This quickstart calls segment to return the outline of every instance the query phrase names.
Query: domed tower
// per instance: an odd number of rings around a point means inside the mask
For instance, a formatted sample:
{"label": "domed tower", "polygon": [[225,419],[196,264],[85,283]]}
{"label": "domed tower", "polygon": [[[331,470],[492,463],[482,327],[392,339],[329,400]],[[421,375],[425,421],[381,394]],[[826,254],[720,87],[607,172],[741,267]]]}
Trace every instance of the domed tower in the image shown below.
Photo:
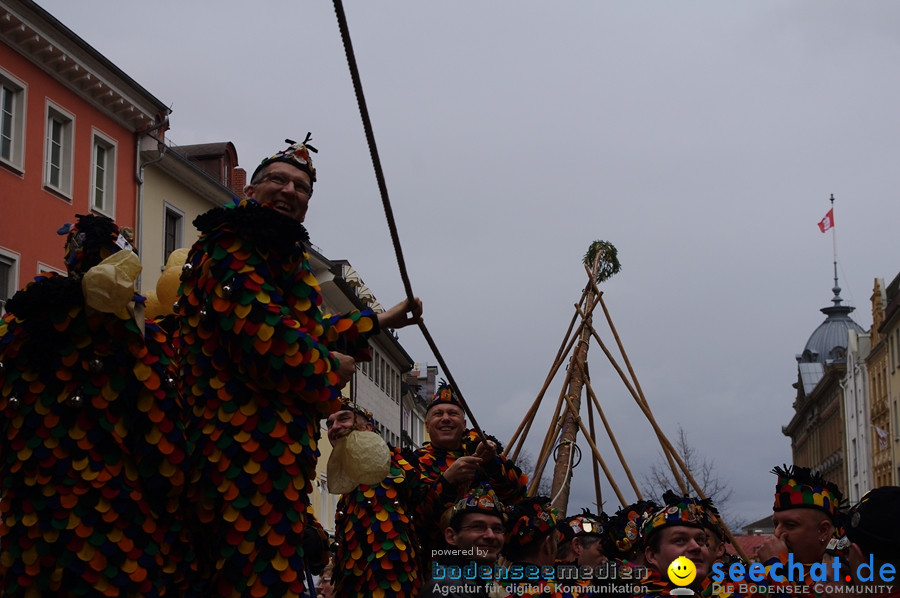
{"label": "domed tower", "polygon": [[827,479],[835,483],[845,493],[847,486],[847,478],[845,469],[845,435],[842,402],[843,391],[841,381],[846,373],[848,348],[850,332],[863,335],[866,331],[849,316],[856,308],[843,304],[835,270],[832,305],[821,309],[826,318],[809,337],[802,353],[795,356],[798,363],[798,378],[793,387],[798,391],[793,405],[795,413],[788,425],[782,428],[783,433],[791,439],[793,465],[811,468],[818,471]]}
{"label": "domed tower", "polygon": [[866,331],[849,316],[856,309],[851,306],[842,305],[842,299],[840,295],[841,288],[836,284],[833,289],[834,295],[832,299],[833,305],[819,310],[827,316],[810,336],[802,353],[796,356],[798,363],[818,363],[824,366],[832,363],[845,361],[848,343],[848,332],[852,330],[860,334]]}

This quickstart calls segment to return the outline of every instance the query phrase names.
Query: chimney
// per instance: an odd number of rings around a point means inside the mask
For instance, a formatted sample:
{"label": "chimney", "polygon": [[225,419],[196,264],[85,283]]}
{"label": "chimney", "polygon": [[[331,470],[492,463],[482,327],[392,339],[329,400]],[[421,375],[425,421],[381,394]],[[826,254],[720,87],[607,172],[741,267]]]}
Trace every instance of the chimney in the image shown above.
{"label": "chimney", "polygon": [[240,167],[234,167],[232,175],[232,183],[231,188],[237,198],[245,199],[244,193],[244,189],[246,185],[246,171]]}

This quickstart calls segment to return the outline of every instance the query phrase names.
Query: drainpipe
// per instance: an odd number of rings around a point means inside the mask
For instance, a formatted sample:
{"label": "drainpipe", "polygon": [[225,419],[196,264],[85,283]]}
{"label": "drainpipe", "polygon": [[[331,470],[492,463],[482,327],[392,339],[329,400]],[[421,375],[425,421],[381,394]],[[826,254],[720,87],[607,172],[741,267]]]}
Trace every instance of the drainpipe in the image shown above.
{"label": "drainpipe", "polygon": [[[143,223],[143,171],[146,166],[162,160],[168,147],[164,143],[157,138],[149,134],[168,126],[170,111],[167,111],[162,120],[141,131],[136,132],[136,156],[135,179],[138,186],[136,213],[136,229],[135,233],[137,244],[137,251],[138,255],[142,255],[142,243],[143,237],[142,233]],[[146,136],[151,137],[157,141],[159,153],[157,158],[143,164],[141,162],[141,139]]]}

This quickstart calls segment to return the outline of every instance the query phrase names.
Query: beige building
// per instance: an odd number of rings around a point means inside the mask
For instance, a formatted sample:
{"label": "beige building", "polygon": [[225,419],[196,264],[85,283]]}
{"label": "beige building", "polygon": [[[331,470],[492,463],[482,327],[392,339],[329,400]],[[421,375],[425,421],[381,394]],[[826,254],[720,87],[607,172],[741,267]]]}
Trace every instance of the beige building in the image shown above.
{"label": "beige building", "polygon": [[141,282],[142,293],[154,289],[170,253],[176,249],[191,246],[198,237],[198,232],[192,223],[197,216],[215,207],[223,206],[236,197],[241,197],[246,174],[238,165],[237,153],[233,143],[227,142],[185,146],[169,146],[150,134],[142,139],[140,158],[139,178],[141,185],[139,195],[140,215],[138,237],[138,250],[143,267]]}
{"label": "beige building", "polygon": [[891,444],[889,438],[891,428],[890,421],[890,404],[888,400],[888,353],[886,339],[880,329],[884,321],[886,301],[886,295],[883,279],[875,278],[873,292],[871,297],[873,322],[870,333],[871,339],[871,349],[866,361],[870,410],[870,446],[872,465],[873,488],[891,484],[893,473]]}
{"label": "beige building", "polygon": [[[883,436],[889,447],[891,477],[884,483],[892,485],[900,484],[900,273],[885,288],[885,302],[883,318],[877,328],[886,348],[885,379],[885,394],[887,405],[887,424],[882,426]],[[873,330],[877,327],[873,323]]]}

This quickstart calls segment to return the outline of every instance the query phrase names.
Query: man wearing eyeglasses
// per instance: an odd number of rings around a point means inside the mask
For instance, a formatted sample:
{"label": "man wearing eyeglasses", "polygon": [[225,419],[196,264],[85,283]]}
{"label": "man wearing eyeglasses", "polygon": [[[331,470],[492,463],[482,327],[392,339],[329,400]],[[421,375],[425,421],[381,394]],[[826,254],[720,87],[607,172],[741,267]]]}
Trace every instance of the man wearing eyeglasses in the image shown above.
{"label": "man wearing eyeglasses", "polygon": [[319,419],[339,409],[340,390],[354,374],[356,360],[371,360],[367,339],[382,329],[399,328],[421,322],[421,301],[405,301],[382,313],[362,310],[340,315],[323,315],[321,290],[313,274],[306,250],[309,238],[303,225],[316,176],[310,155],[309,134],[303,143],[295,143],[260,162],[245,191],[246,199],[231,206],[211,210],[193,221],[201,234],[187,257],[176,311],[182,324],[182,379],[198,481],[189,490],[199,528],[196,553],[209,559],[204,568],[210,571],[205,594],[225,597],[304,595],[324,563],[314,563],[304,544],[304,530],[317,527],[309,502],[318,457]]}
{"label": "man wearing eyeglasses", "polygon": [[493,584],[493,566],[498,559],[504,543],[505,509],[488,483],[484,483],[477,486],[452,507],[449,524],[444,531],[446,546],[436,550],[430,561],[430,580],[423,591],[422,596],[483,597],[489,596],[488,587]]}

